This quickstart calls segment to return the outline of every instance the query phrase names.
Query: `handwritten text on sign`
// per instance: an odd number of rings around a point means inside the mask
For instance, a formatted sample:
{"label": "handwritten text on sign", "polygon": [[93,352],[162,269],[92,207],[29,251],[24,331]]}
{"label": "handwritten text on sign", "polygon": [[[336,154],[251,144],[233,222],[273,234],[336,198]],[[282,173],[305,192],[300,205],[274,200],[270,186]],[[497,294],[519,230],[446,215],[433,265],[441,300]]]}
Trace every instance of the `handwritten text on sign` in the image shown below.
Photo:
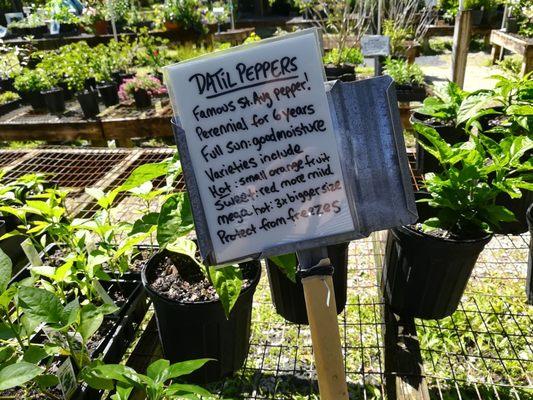
{"label": "handwritten text on sign", "polygon": [[216,257],[218,263],[245,257],[276,246],[350,231],[354,229],[346,197],[338,153],[324,87],[321,61],[314,30],[306,33],[172,66],[168,70],[168,82],[173,102],[185,132],[194,170]]}

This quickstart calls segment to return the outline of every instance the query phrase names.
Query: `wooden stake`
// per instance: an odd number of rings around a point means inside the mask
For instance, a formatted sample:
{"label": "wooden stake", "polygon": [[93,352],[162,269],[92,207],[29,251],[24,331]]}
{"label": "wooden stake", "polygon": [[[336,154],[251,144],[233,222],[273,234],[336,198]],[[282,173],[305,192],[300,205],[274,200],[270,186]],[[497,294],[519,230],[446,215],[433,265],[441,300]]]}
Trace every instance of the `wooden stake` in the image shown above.
{"label": "wooden stake", "polygon": [[470,10],[462,10],[460,9],[456,17],[454,33],[452,59],[452,81],[463,89],[468,52],[471,37],[472,19]]}
{"label": "wooden stake", "polygon": [[309,323],[311,330],[312,342],[321,400],[348,400],[348,394],[337,317],[335,297],[332,277],[328,275],[307,277],[302,279]]}

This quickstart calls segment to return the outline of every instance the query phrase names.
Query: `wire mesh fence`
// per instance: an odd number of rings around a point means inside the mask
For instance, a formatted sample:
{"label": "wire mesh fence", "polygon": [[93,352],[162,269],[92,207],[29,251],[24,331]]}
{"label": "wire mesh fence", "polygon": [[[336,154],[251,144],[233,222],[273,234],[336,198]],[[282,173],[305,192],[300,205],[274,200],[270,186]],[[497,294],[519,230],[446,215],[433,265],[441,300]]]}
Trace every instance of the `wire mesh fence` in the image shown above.
{"label": "wire mesh fence", "polygon": [[[421,371],[412,371],[426,381],[430,399],[533,399],[533,307],[526,304],[525,287],[529,234],[515,235],[497,235],[486,247],[479,259],[458,309],[452,316],[439,320],[414,320],[424,367]],[[229,398],[260,399],[318,399],[318,388],[314,368],[309,327],[287,322],[274,311],[267,276],[264,271],[254,299],[249,357],[235,376],[210,386],[213,391]],[[395,373],[386,369],[384,339],[383,303],[379,280],[383,260],[385,237],[383,232],[349,244],[348,296],[345,309],[338,317],[351,399],[385,398],[387,390],[387,379]],[[73,190],[69,205],[72,214],[89,218],[96,209],[94,202],[83,194],[83,188],[93,185],[108,191],[122,184],[133,169],[142,164],[161,161],[173,154],[173,149],[98,150],[56,149],[23,151],[0,151],[0,165],[9,167],[9,177],[16,177],[29,172],[48,172],[54,182]],[[140,340],[127,352],[133,358],[149,360],[162,355],[157,343],[157,330],[151,311],[138,335]],[[117,200],[117,219],[130,220],[139,207],[135,198],[125,194]],[[184,190],[184,184],[182,178],[176,182],[176,190]],[[416,189],[420,178],[412,173],[413,184]]]}

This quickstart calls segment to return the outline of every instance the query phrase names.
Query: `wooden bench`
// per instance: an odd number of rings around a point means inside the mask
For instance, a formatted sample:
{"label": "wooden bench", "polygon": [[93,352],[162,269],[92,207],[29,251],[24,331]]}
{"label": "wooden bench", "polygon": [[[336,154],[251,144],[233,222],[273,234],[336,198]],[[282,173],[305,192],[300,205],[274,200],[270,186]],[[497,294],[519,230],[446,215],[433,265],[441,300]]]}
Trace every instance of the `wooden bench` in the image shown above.
{"label": "wooden bench", "polygon": [[490,37],[490,42],[492,45],[492,63],[494,64],[497,60],[501,59],[503,49],[506,49],[523,57],[521,72],[522,76],[523,76],[533,70],[533,39],[521,37],[515,34],[511,34],[500,30],[492,30]]}

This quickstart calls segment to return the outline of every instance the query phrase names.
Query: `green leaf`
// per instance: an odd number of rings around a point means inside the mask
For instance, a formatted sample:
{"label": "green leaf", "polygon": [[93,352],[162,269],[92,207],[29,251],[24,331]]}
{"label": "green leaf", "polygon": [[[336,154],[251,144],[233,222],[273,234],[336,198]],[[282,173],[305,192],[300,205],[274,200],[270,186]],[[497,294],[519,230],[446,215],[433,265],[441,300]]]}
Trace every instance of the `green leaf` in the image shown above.
{"label": "green leaf", "polygon": [[146,182],[167,174],[170,164],[166,161],[158,163],[152,163],[144,164],[140,166],[133,170],[131,174],[122,185],[117,188],[116,191],[126,191],[132,189],[141,185]]}
{"label": "green leaf", "polygon": [[79,302],[76,297],[75,299],[68,303],[64,308],[61,315],[61,322],[63,326],[69,326],[76,322],[78,318],[80,310],[80,306]]}
{"label": "green leaf", "polygon": [[164,373],[170,365],[170,361],[163,359],[159,359],[148,366],[146,373],[148,377],[152,379],[157,382],[163,382],[167,379]]}
{"label": "green leaf", "polygon": [[15,335],[13,331],[9,325],[3,322],[0,322],[0,340],[8,340],[15,337]]}
{"label": "green leaf", "polygon": [[203,397],[201,398],[212,398],[214,395],[207,390],[201,387],[196,385],[175,383],[169,386],[165,389],[165,393],[169,396],[181,396],[189,394],[193,394],[198,395]]}
{"label": "green leaf", "polygon": [[178,238],[187,234],[194,228],[194,224],[189,199],[186,193],[179,193],[170,197],[169,197],[161,207],[158,223],[157,234],[157,240],[160,247],[164,247],[168,243],[172,242]]}
{"label": "green leaf", "polygon": [[15,352],[15,347],[5,346],[4,347],[0,347],[0,364],[2,364],[7,361],[12,357]]}
{"label": "green leaf", "polygon": [[115,380],[133,386],[140,385],[142,381],[141,376],[136,371],[131,368],[124,365],[118,364],[107,364],[105,365],[99,365],[95,367],[90,368],[86,373],[98,378]]}
{"label": "green leaf", "polygon": [[23,360],[33,364],[37,364],[42,360],[47,357],[48,357],[48,354],[46,350],[41,346],[34,345],[30,345],[25,351],[23,356]]}
{"label": "green leaf", "polygon": [[43,374],[43,375],[36,376],[35,381],[41,389],[46,389],[51,387],[56,386],[60,383],[56,375],[50,374]]}
{"label": "green leaf", "polygon": [[242,273],[239,267],[230,265],[222,268],[216,267],[209,267],[209,272],[212,283],[218,295],[224,309],[227,318],[229,318],[229,314],[240,294],[242,286]]}
{"label": "green leaf", "polygon": [[43,322],[52,323],[56,323],[60,322],[63,310],[60,300],[52,293],[43,289],[32,287],[20,287],[18,293],[19,302],[26,314],[33,319],[38,319]]}
{"label": "green leaf", "polygon": [[285,274],[292,282],[296,282],[296,273],[298,264],[296,254],[292,253],[283,255],[270,257],[270,260],[285,273]]}
{"label": "green leaf", "polygon": [[167,250],[173,252],[186,255],[196,261],[196,253],[197,247],[194,241],[181,237],[172,242],[167,245]]}
{"label": "green leaf", "polygon": [[12,364],[0,370],[0,390],[4,390],[15,387],[20,386],[40,375],[43,371],[41,368],[33,364],[23,361],[22,361]]}
{"label": "green leaf", "polygon": [[115,392],[111,397],[112,400],[128,400],[130,399],[130,395],[133,389],[133,386],[130,386],[119,381],[116,387]]}
{"label": "green leaf", "polygon": [[159,212],[150,212],[150,213],[143,215],[143,217],[139,219],[134,223],[130,234],[145,233],[149,231],[153,226],[157,226],[159,217]]}
{"label": "green leaf", "polygon": [[86,304],[81,308],[80,317],[80,323],[78,329],[78,331],[86,343],[89,339],[97,330],[102,324],[104,315],[94,304]]}
{"label": "green leaf", "polygon": [[192,360],[181,362],[176,363],[168,367],[168,379],[173,379],[181,376],[188,375],[193,372],[197,370],[210,361],[213,361],[213,359],[206,358],[202,359]]}
{"label": "green leaf", "polygon": [[10,258],[0,249],[0,295],[6,290],[12,275],[12,262]]}

